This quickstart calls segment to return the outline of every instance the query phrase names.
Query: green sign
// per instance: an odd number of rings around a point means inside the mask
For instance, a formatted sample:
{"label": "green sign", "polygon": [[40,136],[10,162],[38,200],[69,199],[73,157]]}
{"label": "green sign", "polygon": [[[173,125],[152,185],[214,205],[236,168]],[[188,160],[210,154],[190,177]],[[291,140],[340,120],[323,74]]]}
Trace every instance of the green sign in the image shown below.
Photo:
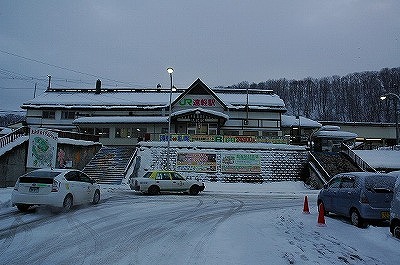
{"label": "green sign", "polygon": [[221,172],[228,173],[261,173],[261,159],[260,154],[246,153],[238,153],[234,154],[221,154]]}

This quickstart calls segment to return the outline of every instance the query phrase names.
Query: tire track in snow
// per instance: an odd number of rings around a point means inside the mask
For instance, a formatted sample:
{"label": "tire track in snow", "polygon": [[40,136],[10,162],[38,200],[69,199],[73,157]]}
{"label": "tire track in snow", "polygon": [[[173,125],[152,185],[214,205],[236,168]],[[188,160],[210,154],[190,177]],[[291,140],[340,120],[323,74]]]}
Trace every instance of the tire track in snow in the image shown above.
{"label": "tire track in snow", "polygon": [[[207,243],[209,240],[210,236],[214,233],[218,226],[219,226],[235,214],[237,214],[242,209],[245,204],[243,201],[235,198],[227,198],[227,200],[231,205],[226,212],[221,215],[217,216],[217,221],[200,239],[194,248],[188,260],[187,264],[199,264],[204,265],[203,257]],[[214,201],[214,204],[218,203],[218,201]]]}

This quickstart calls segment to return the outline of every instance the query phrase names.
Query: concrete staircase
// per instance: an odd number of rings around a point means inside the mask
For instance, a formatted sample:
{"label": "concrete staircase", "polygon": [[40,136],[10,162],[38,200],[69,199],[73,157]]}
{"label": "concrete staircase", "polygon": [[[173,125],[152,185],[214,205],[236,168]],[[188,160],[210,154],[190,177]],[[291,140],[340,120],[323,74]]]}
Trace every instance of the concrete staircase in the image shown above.
{"label": "concrete staircase", "polygon": [[132,146],[117,146],[111,147],[103,146],[99,151],[85,167],[83,170],[87,175],[95,179],[98,183],[103,184],[120,184],[125,177],[127,170],[130,166],[136,153],[135,154],[136,147]]}
{"label": "concrete staircase", "polygon": [[347,172],[359,172],[363,171],[350,157],[343,153],[339,152],[338,153],[332,152],[311,152],[310,159],[309,163],[311,167],[319,176],[322,182],[322,184],[328,182],[331,178],[337,174]]}

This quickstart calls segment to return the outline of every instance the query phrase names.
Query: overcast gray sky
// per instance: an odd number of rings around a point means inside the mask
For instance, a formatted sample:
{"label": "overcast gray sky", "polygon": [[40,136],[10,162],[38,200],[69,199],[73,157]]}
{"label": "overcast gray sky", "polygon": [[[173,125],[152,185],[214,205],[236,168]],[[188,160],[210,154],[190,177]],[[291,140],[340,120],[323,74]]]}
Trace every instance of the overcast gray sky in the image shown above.
{"label": "overcast gray sky", "polygon": [[47,74],[52,76],[52,87],[94,87],[97,78],[101,78],[105,87],[154,87],[159,83],[169,87],[169,78],[166,68],[170,66],[174,68],[174,84],[179,87],[188,87],[195,79],[200,78],[209,86],[230,85],[243,81],[257,82],[280,78],[297,79],[347,74],[362,71],[376,71],[382,68],[400,67],[400,0],[248,0],[244,1],[228,0],[215,0],[191,1],[187,0],[105,1],[34,1],[0,0],[0,110],[16,110],[25,101],[33,97],[33,88],[37,82],[37,94],[43,93],[47,85]]}

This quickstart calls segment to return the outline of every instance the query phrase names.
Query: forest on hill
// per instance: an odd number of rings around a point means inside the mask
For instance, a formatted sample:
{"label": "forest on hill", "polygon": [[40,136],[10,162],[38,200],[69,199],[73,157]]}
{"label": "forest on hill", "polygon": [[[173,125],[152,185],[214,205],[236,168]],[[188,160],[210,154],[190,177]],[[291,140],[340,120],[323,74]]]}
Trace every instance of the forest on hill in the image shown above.
{"label": "forest on hill", "polygon": [[379,71],[369,71],[357,73],[352,73],[345,76],[335,76],[319,78],[313,78],[309,77],[301,80],[274,79],[258,83],[244,81],[228,87],[232,88],[251,89],[265,89],[272,90],[283,99],[286,105],[288,115],[299,115],[320,121],[366,122],[387,122],[391,123],[395,122],[395,115],[398,101],[395,96],[390,96],[385,100],[380,99],[381,96],[388,93],[400,94],[400,67],[397,68],[384,68]]}

